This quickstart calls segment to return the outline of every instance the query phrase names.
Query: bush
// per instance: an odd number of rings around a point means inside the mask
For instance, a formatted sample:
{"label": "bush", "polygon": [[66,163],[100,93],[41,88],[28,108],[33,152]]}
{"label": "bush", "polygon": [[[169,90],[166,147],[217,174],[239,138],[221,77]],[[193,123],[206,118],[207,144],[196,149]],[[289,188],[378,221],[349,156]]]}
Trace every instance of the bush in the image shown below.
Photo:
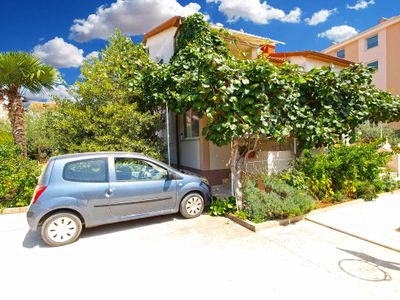
{"label": "bush", "polygon": [[382,139],[387,139],[392,146],[396,145],[400,143],[400,134],[398,130],[391,128],[389,124],[371,124],[365,123],[357,128],[356,132],[358,132],[359,140],[365,142],[373,142]]}
{"label": "bush", "polygon": [[231,196],[230,197],[222,198],[215,198],[213,202],[210,206],[208,214],[214,216],[219,216],[224,215],[228,213],[232,213],[236,211],[237,210],[235,197]]}
{"label": "bush", "polygon": [[0,209],[10,207],[16,207],[29,205],[37,180],[37,176],[41,173],[37,162],[29,159],[23,159],[21,155],[21,149],[19,146],[15,146],[11,143],[5,142],[7,143],[0,143]]}
{"label": "bush", "polygon": [[[378,152],[380,145],[378,141],[373,143],[367,143],[355,144],[350,146],[338,145],[331,147],[328,154],[323,153],[312,155],[310,151],[305,150],[304,157],[294,163],[292,169],[282,174],[281,178],[293,186],[304,188],[308,191],[316,198],[321,200],[340,201],[346,197],[354,198],[360,196],[368,198],[375,197],[377,191],[389,189],[394,189],[395,185],[388,181],[388,176],[383,179],[380,176],[387,163],[391,156],[391,152]],[[373,190],[371,184],[375,187]]]}
{"label": "bush", "polygon": [[302,215],[312,210],[315,206],[315,200],[306,193],[287,184],[276,176],[271,176],[261,175],[262,181],[265,187],[265,190],[261,190],[257,185],[256,180],[249,178],[245,180],[243,195],[243,199],[245,200],[245,211],[249,219],[257,223],[267,221],[265,220],[282,219]]}
{"label": "bush", "polygon": [[52,156],[55,150],[55,145],[57,138],[54,133],[53,127],[56,121],[54,115],[55,117],[55,109],[51,107],[31,110],[25,116],[26,130],[27,146],[28,156],[41,162],[46,160]]}

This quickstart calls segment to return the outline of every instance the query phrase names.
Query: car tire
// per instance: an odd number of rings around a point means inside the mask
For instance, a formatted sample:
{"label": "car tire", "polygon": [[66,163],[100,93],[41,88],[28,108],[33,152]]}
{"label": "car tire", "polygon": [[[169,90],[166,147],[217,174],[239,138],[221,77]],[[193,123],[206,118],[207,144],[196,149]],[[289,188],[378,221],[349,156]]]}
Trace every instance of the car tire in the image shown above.
{"label": "car tire", "polygon": [[66,245],[75,242],[79,237],[81,233],[82,229],[82,223],[79,217],[72,213],[66,212],[59,212],[61,213],[56,213],[48,217],[44,222],[41,228],[41,235],[44,242],[48,245],[53,247]]}
{"label": "car tire", "polygon": [[194,218],[200,216],[204,210],[205,204],[204,198],[201,194],[197,193],[191,193],[187,195],[186,195],[181,202],[180,207],[180,214],[185,218]]}

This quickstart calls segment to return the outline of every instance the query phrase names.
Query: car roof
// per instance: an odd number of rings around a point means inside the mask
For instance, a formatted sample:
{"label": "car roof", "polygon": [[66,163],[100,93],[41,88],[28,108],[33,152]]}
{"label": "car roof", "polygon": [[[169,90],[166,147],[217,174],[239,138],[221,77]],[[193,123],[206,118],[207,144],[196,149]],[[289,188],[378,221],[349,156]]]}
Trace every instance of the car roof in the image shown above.
{"label": "car roof", "polygon": [[146,156],[140,153],[133,152],[113,151],[107,151],[103,152],[89,152],[79,153],[60,155],[52,158],[56,160],[63,159],[72,159],[76,158],[93,157],[116,156],[114,155],[132,155],[140,157],[146,157]]}

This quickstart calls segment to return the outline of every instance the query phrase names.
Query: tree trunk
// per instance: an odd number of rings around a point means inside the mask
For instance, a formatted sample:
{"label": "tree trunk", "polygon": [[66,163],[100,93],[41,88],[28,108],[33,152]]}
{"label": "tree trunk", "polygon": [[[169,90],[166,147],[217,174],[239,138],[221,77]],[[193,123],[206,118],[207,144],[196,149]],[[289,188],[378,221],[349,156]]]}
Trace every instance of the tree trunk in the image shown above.
{"label": "tree trunk", "polygon": [[21,145],[22,151],[22,156],[27,157],[26,133],[25,129],[24,114],[24,108],[20,97],[18,88],[13,87],[7,94],[9,102],[8,105],[9,118],[11,123],[13,139],[15,144]]}
{"label": "tree trunk", "polygon": [[236,196],[236,202],[238,210],[240,210],[243,208],[242,185],[242,166],[239,160],[240,160],[241,157],[239,151],[239,140],[235,137],[231,142],[230,165],[231,177],[234,193],[235,198]]}

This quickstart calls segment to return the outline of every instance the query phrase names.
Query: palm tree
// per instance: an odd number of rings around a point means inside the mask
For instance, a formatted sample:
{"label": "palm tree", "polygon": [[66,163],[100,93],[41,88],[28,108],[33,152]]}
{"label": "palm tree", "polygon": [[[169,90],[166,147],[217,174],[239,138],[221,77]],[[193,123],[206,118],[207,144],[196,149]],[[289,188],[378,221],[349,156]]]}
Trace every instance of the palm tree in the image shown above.
{"label": "palm tree", "polygon": [[23,94],[26,90],[32,93],[38,93],[45,89],[52,89],[57,82],[58,76],[57,70],[51,66],[41,63],[39,59],[26,52],[7,52],[5,53],[0,53],[0,105],[3,100],[8,100],[7,107],[13,135],[14,143],[22,146],[22,155],[26,158],[27,152],[25,126],[24,117]]}

